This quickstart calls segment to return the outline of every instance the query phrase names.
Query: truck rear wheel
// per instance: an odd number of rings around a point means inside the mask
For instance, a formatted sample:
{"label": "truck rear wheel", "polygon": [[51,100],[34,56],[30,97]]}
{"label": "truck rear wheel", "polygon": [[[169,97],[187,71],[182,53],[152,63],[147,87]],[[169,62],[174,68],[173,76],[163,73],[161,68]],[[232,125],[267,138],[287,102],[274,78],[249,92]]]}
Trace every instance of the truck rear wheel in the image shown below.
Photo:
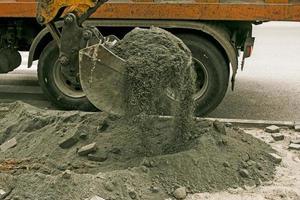
{"label": "truck rear wheel", "polygon": [[182,39],[185,44],[189,47],[192,52],[194,60],[195,68],[196,74],[197,72],[196,92],[194,96],[195,104],[196,107],[195,112],[195,116],[202,116],[207,114],[212,111],[220,104],[224,97],[226,93],[228,87],[229,79],[229,67],[225,60],[224,56],[222,54],[213,43],[206,39],[202,37],[191,34],[177,34],[178,37]]}
{"label": "truck rear wheel", "polygon": [[59,51],[58,47],[55,42],[56,41],[51,41],[43,50],[40,56],[38,64],[38,75],[39,83],[43,91],[50,101],[56,106],[61,109],[68,110],[96,111],[96,109],[89,101],[86,97],[84,93],[81,88],[73,86],[63,75],[60,70],[60,66],[57,62],[59,55]]}

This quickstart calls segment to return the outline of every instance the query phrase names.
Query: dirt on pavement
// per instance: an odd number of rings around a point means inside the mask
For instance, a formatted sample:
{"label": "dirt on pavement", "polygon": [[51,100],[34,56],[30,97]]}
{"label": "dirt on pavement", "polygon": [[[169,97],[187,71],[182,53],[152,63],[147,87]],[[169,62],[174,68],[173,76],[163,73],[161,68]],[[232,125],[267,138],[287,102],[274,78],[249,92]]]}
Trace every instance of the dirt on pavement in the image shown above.
{"label": "dirt on pavement", "polygon": [[[181,41],[167,32],[157,28],[148,29],[136,29],[127,35],[118,45],[119,50],[115,52],[128,61],[126,80],[127,87],[123,88],[127,107],[125,118],[105,113],[88,113],[76,111],[60,111],[41,109],[19,102],[8,104],[0,104],[0,189],[7,192],[5,199],[34,199],[49,200],[90,199],[95,195],[107,200],[129,199],[154,200],[175,197],[183,200],[189,193],[222,191],[230,188],[249,187],[256,187],[273,180],[276,166],[280,163],[269,154],[277,152],[266,143],[246,133],[241,129],[215,121],[194,120],[192,96],[193,92],[193,79],[190,52]],[[166,95],[169,90],[174,96],[176,101],[169,101]],[[167,112],[175,117],[160,117]]]}
{"label": "dirt on pavement", "polygon": [[[167,148],[170,141],[174,139],[172,132],[172,120],[156,118],[153,125],[156,130],[149,141],[155,151],[149,156],[145,156],[141,140],[136,135],[138,130],[135,125],[130,125],[122,119],[102,113],[85,113],[77,111],[56,111],[39,109],[20,102],[10,104],[0,104],[1,109],[9,111],[0,112],[0,137],[1,143],[15,137],[17,141],[17,146],[0,153],[0,188],[6,191],[13,189],[8,198],[31,199],[83,199],[98,195],[105,199],[164,199],[173,195],[174,190],[179,187],[185,187],[188,193],[221,191],[233,187],[254,186],[259,185],[266,181],[272,181],[276,164],[270,158],[268,154],[275,151],[268,145],[239,129],[227,127],[218,122],[202,121],[196,123],[198,133],[190,143],[179,151]],[[95,142],[97,146],[96,151],[84,156],[79,156],[77,152],[81,147]],[[78,140],[73,146],[63,149],[59,145],[63,141],[74,135]],[[99,161],[94,161],[95,157]]]}

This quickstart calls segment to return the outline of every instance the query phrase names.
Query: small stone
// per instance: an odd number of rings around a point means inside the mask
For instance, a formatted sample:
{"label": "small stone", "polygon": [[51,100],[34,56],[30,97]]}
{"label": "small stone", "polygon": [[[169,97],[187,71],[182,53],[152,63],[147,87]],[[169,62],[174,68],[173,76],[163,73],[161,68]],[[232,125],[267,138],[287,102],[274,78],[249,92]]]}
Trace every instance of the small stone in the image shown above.
{"label": "small stone", "polygon": [[239,171],[240,175],[244,178],[249,178],[250,176],[249,171],[245,169],[240,169]]}
{"label": "small stone", "polygon": [[0,110],[0,112],[9,112],[9,108],[3,107],[1,107]]}
{"label": "small stone", "polygon": [[130,192],[128,193],[131,199],[136,199],[137,197],[137,195],[135,191],[134,190],[130,190],[132,191],[128,191]]}
{"label": "small stone", "polygon": [[94,196],[89,200],[106,200],[98,196]]}
{"label": "small stone", "polygon": [[289,149],[294,150],[300,150],[300,144],[296,144],[292,143],[289,145]]}
{"label": "small stone", "polygon": [[105,182],[103,186],[104,186],[104,189],[110,192],[112,192],[114,189],[114,187],[112,183],[110,182]]}
{"label": "small stone", "polygon": [[263,168],[261,163],[257,163],[256,165],[257,169],[262,170]]}
{"label": "small stone", "polygon": [[5,152],[7,150],[16,146],[17,145],[17,141],[15,137],[7,141],[0,145],[0,147],[1,151]]}
{"label": "small stone", "polygon": [[223,163],[223,166],[226,167],[230,167],[230,165],[227,161]]}
{"label": "small stone", "polygon": [[114,148],[110,150],[110,152],[116,154],[120,154],[121,153],[121,149],[120,149],[116,147],[114,147]]}
{"label": "small stone", "polygon": [[69,170],[67,170],[62,173],[62,178],[66,179],[70,179],[72,174],[73,173]]}
{"label": "small stone", "polygon": [[2,194],[3,195],[7,193],[2,189],[0,189],[0,198]]}
{"label": "small stone", "polygon": [[94,143],[96,142],[92,143],[88,145],[82,147],[78,150],[78,154],[81,156],[83,156],[87,155],[96,151],[97,147],[96,148],[96,143]]}
{"label": "small stone", "polygon": [[159,187],[151,186],[150,189],[150,191],[154,193],[158,193],[160,191]]}
{"label": "small stone", "polygon": [[278,155],[274,153],[269,153],[269,155],[271,159],[274,163],[279,164],[282,162],[282,157],[281,157]]}
{"label": "small stone", "polygon": [[279,133],[280,129],[278,126],[272,125],[273,126],[269,126],[265,128],[265,132],[272,133]]}
{"label": "small stone", "polygon": [[280,133],[274,133],[271,135],[274,140],[276,141],[280,141],[284,140],[284,135]]}
{"label": "small stone", "polygon": [[103,153],[92,154],[88,154],[88,159],[92,161],[101,162],[103,162],[107,160],[108,156],[106,152],[101,152]]}
{"label": "small stone", "polygon": [[85,132],[81,133],[80,132],[79,138],[84,139],[86,139],[88,136],[89,135]]}
{"label": "small stone", "polygon": [[59,145],[61,148],[66,149],[71,147],[77,143],[78,141],[77,135],[75,134],[74,134],[69,137],[63,140],[59,143]]}
{"label": "small stone", "polygon": [[295,139],[290,141],[292,142],[290,143],[295,144],[300,144],[300,139]]}
{"label": "small stone", "polygon": [[222,123],[216,120],[216,121],[213,122],[213,125],[216,130],[220,133],[226,135],[226,131],[224,123]]}
{"label": "small stone", "polygon": [[248,166],[256,166],[256,162],[252,160],[248,160],[247,162]]}
{"label": "small stone", "polygon": [[225,126],[230,128],[233,127],[233,124],[229,122],[227,122],[226,121]]}
{"label": "small stone", "polygon": [[185,199],[187,195],[186,188],[185,187],[181,187],[179,188],[178,188],[175,190],[173,194],[176,199]]}
{"label": "small stone", "polygon": [[295,122],[294,128],[296,132],[300,132],[300,122]]}

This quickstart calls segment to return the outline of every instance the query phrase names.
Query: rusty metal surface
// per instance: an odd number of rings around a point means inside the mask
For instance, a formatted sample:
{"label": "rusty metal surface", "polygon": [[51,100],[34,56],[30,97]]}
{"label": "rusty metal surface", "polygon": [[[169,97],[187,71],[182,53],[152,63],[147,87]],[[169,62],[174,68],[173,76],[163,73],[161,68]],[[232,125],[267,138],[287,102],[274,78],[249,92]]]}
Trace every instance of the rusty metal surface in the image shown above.
{"label": "rusty metal surface", "polygon": [[[165,1],[156,1],[147,0],[115,1],[111,0],[102,7],[92,16],[96,18],[115,19],[167,19],[202,20],[230,20],[253,21],[300,21],[300,0],[264,0],[255,0],[251,1],[247,0],[242,1],[222,0],[213,0],[209,1],[205,0],[193,0],[179,1],[168,3]],[[36,3],[31,0],[2,0],[0,3],[0,17],[35,17]]]}

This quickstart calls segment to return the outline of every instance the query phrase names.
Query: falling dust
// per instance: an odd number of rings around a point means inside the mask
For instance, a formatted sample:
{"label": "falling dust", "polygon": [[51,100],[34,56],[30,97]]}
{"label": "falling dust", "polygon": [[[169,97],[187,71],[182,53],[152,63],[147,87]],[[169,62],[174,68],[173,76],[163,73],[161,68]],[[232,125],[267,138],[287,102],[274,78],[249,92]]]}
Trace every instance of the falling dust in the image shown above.
{"label": "falling dust", "polygon": [[[94,194],[106,199],[136,199],[149,200],[164,199],[173,195],[174,190],[180,187],[185,187],[188,193],[217,191],[249,185],[259,185],[264,181],[272,180],[276,165],[269,156],[269,152],[274,152],[269,145],[249,135],[237,128],[227,127],[222,123],[203,120],[197,122],[192,120],[193,105],[191,101],[193,89],[193,77],[190,62],[191,53],[180,40],[161,29],[153,28],[149,30],[143,29],[136,29],[125,37],[113,50],[117,54],[128,61],[126,97],[127,116],[123,118],[103,113],[87,113],[76,111],[54,111],[39,109],[20,102],[12,104],[0,104],[0,108],[7,108],[7,112],[0,112],[0,144],[14,137],[18,143],[16,147],[0,153],[0,188],[7,191],[12,190],[7,198],[32,199],[90,199]],[[96,142],[97,150],[86,156],[79,156],[77,152],[81,147]],[[59,144],[69,138],[73,138],[76,142],[67,148],[61,148]],[[169,90],[173,91],[176,101],[172,101],[167,95]],[[158,117],[166,113],[173,114],[174,118]],[[158,45],[152,47],[153,42]],[[159,56],[153,52],[160,52]]]}

